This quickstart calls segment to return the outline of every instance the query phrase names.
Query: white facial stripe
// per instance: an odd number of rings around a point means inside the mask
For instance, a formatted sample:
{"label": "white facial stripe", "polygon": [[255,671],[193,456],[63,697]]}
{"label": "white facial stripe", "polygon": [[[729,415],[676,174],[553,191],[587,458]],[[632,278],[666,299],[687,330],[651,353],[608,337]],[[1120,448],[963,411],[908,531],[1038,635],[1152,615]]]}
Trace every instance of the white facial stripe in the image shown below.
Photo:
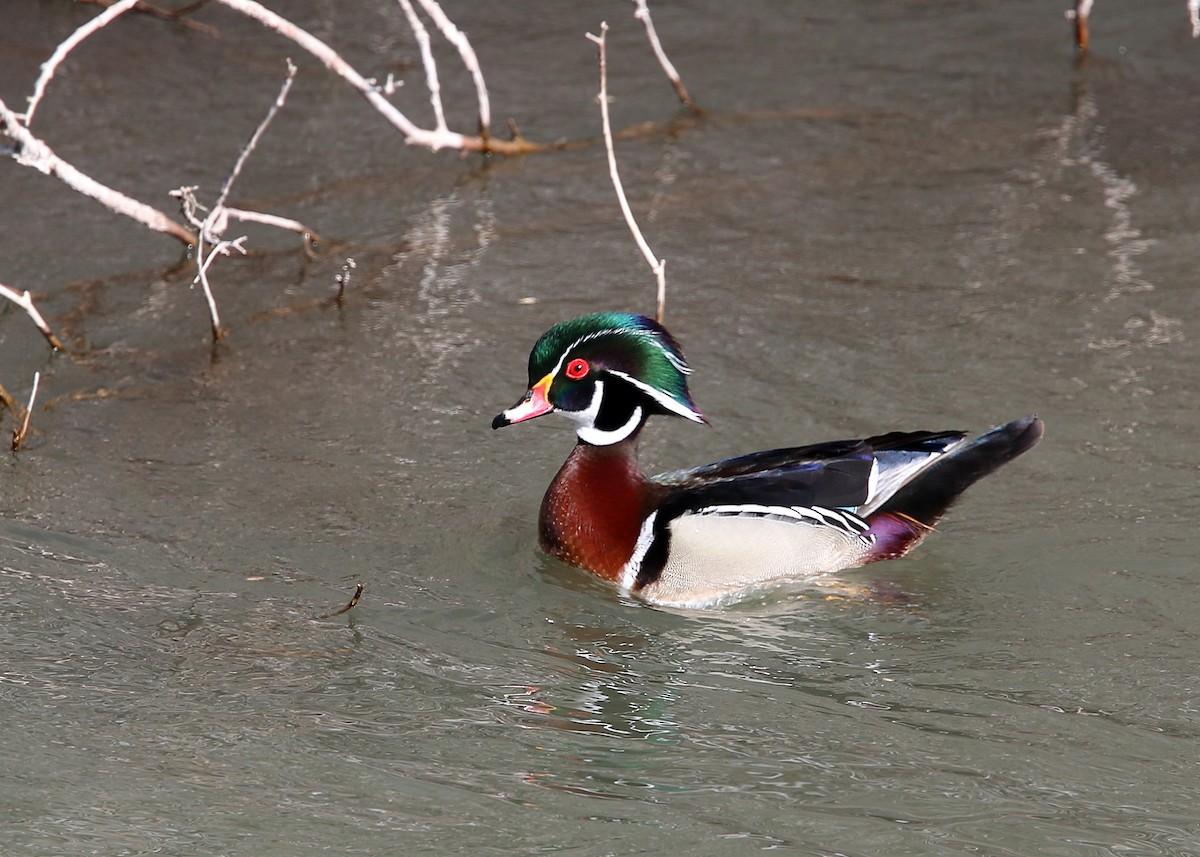
{"label": "white facial stripe", "polygon": [[652,331],[647,331],[609,328],[586,334],[575,341],[563,351],[551,374],[557,376],[563,365],[568,354],[583,343],[608,335],[637,335],[649,340],[667,359],[678,371],[685,375],[691,374],[692,370],[659,339]]}
{"label": "white facial stripe", "polygon": [[703,417],[698,413],[651,386],[623,372],[609,369],[608,373],[621,378],[644,392],[668,410],[695,422],[703,422]]}

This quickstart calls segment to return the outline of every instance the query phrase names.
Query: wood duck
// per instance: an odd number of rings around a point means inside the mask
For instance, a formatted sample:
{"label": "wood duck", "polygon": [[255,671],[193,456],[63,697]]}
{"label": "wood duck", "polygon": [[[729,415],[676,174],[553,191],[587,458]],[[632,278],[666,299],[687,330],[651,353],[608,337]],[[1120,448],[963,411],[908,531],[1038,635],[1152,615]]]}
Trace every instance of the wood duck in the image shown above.
{"label": "wood duck", "polygon": [[565,562],[588,570],[652,604],[698,608],[732,600],[754,588],[790,578],[810,579],[879,560],[901,557],[921,541],[961,493],[974,482],[1032,447],[1042,437],[1043,423],[1033,415],[999,426],[969,441],[960,431],[893,432],[877,436],[751,453],[696,468],[647,477],[638,465],[636,442],[651,415],[678,416],[696,423],[707,422],[690,397],[686,380],[691,371],[676,340],[660,324],[640,315],[609,312],[586,315],[553,326],[538,339],[529,357],[529,389],[516,404],[493,419],[493,430],[557,411],[574,422],[578,442],[545,493],[538,518],[541,548]]}

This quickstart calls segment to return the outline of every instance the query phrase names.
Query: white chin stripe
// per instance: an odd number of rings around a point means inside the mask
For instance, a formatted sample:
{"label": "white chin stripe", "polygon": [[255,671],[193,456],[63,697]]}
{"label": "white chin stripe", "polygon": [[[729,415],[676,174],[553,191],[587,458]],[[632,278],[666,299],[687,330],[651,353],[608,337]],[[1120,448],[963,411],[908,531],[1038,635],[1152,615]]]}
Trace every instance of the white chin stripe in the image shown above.
{"label": "white chin stripe", "polygon": [[600,430],[592,424],[579,424],[576,429],[577,436],[584,441],[595,446],[601,446],[615,444],[628,438],[634,433],[643,421],[643,409],[639,406],[634,409],[627,423],[616,429],[608,431]]}
{"label": "white chin stripe", "polygon": [[593,396],[587,410],[574,412],[564,410],[558,411],[576,423],[576,433],[579,438],[587,443],[597,446],[612,445],[628,438],[635,432],[643,420],[643,410],[641,406],[635,407],[628,422],[613,430],[601,430],[594,425],[599,413],[603,397],[604,385],[603,381],[596,381]]}

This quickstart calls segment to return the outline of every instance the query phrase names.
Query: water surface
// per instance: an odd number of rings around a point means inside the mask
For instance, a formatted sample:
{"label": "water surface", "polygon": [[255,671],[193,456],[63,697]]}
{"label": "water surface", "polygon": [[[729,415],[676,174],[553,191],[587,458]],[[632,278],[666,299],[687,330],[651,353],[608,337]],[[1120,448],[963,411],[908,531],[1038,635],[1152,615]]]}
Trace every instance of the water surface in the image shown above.
{"label": "water surface", "polygon": [[[301,218],[328,239],[311,262],[290,237],[250,228],[251,257],[220,262],[213,281],[230,337],[212,349],[203,298],[170,269],[179,249],[8,160],[0,169],[0,282],[30,290],[76,353],[52,358],[23,314],[0,307],[0,383],[23,397],[36,369],[43,382],[28,449],[0,461],[0,708],[5,724],[0,800],[6,854],[399,854],[738,854],[773,849],[808,855],[1183,855],[1200,853],[1197,684],[1195,348],[1200,46],[1189,39],[1182,4],[1096,4],[1092,61],[1078,68],[1056,4],[911,3],[668,3],[654,9],[661,35],[708,119],[620,144],[621,171],[649,241],[668,262],[669,322],[695,369],[693,392],[713,428],[659,420],[642,444],[648,467],[667,470],[753,449],[907,428],[981,428],[1032,411],[1048,422],[1039,448],[974,489],[915,556],[846,575],[886,600],[784,591],[718,612],[677,613],[643,607],[536,552],[535,517],[541,493],[572,443],[567,425],[547,420],[494,435],[487,424],[522,391],[528,346],[549,323],[596,308],[652,310],[653,282],[617,212],[600,148],[489,162],[414,150],[342,84],[256,26],[214,7],[196,16],[217,34],[132,18],[89,43],[54,82],[34,126],[60,154],[131,194],[167,208],[167,189],[193,183],[212,194],[279,85],[289,53],[301,67],[293,94],[238,183],[233,202]],[[582,35],[609,18],[614,121],[669,123],[678,110],[625,6],[477,3],[446,7],[478,49],[497,112],[535,140],[590,138],[598,131],[594,50]],[[404,76],[398,104],[426,117],[418,52],[397,7],[312,1],[287,10],[369,74]],[[47,1],[0,11],[0,96],[19,106],[46,55],[95,9]],[[443,75],[453,125],[470,128],[470,88],[446,57]],[[343,308],[326,301],[348,256],[357,263]],[[331,620],[311,619],[343,604],[360,580],[368,587],[359,606]]]}

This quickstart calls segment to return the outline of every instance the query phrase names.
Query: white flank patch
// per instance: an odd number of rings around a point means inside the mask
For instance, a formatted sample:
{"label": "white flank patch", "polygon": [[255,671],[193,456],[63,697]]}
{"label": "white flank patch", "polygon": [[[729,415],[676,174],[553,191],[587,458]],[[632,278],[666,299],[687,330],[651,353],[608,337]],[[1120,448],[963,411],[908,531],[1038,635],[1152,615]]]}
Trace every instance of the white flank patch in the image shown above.
{"label": "white flank patch", "polygon": [[631,590],[635,583],[646,553],[651,545],[654,535],[654,525],[658,514],[657,509],[643,522],[633,553],[623,568],[618,581],[620,587],[627,592]]}

